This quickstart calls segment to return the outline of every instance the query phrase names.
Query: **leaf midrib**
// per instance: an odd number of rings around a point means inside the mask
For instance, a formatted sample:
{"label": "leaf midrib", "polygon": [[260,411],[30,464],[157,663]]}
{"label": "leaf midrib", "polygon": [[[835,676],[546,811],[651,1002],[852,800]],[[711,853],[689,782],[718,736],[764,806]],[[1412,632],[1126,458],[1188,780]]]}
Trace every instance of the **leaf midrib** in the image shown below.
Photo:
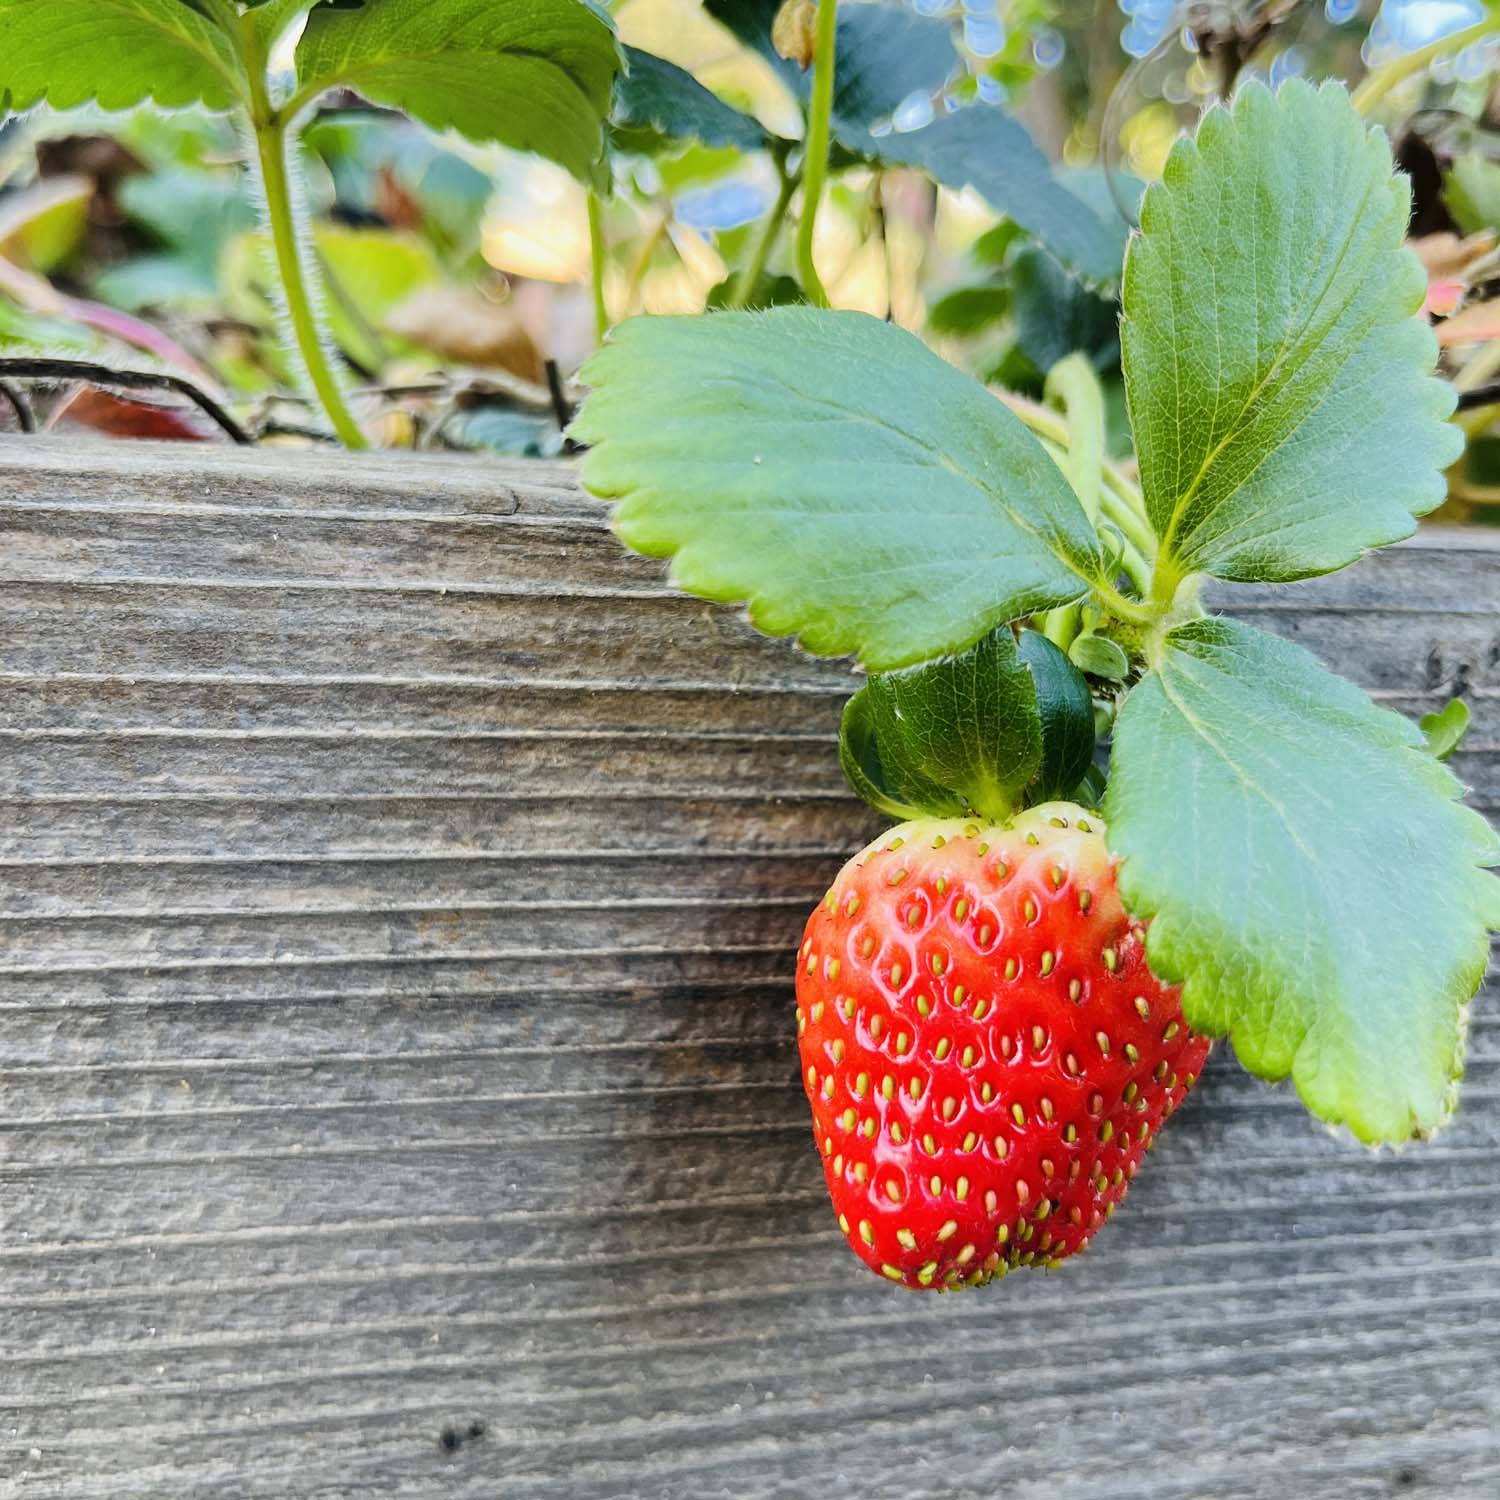
{"label": "leaf midrib", "polygon": [[[1314,865],[1317,861],[1316,853],[1303,839],[1294,823],[1266,789],[1243,769],[1239,762],[1213,735],[1172,689],[1167,668],[1168,657],[1157,670],[1156,676],[1164,694],[1192,732],[1199,737],[1224,764],[1247,791],[1259,797],[1273,812],[1299,851]],[[1184,653],[1184,647],[1170,648]]]}
{"label": "leaf midrib", "polygon": [[[844,421],[852,419],[885,431],[905,441],[919,451],[936,457],[936,467],[941,467],[974,490],[1005,517],[1016,529],[1031,537],[1081,582],[1086,590],[1095,580],[1080,571],[1075,561],[1064,553],[1027,519],[1016,511],[977,476],[956,463],[933,441],[926,441],[917,434],[904,429],[873,413],[852,410],[825,397],[798,391],[782,376],[780,382],[784,389],[798,401],[833,411]],[[1046,460],[1047,454],[1038,446],[1040,456]],[[1078,503],[1069,488],[1067,493]]]}
{"label": "leaf midrib", "polygon": [[[1189,486],[1174,503],[1172,518],[1161,543],[1161,555],[1175,557],[1174,545],[1179,524],[1218,458],[1243,429],[1246,416],[1266,388],[1279,373],[1295,345],[1305,336],[1308,327],[1323,307],[1343,267],[1355,238],[1361,228],[1366,206],[1380,184],[1372,176],[1368,182],[1357,213],[1351,217],[1347,234],[1315,300],[1298,321],[1296,333],[1283,340],[1265,373],[1243,402],[1240,410],[1214,448],[1206,454]],[[1251,469],[1223,499],[1225,505],[1244,489],[1270,458],[1286,444],[1327,399],[1325,393],[1301,418],[1293,429],[1276,444],[1265,449]],[[1352,348],[1341,363],[1341,369],[1348,364],[1354,353]],[[1309,351],[1302,363],[1313,356],[1315,349]],[[1217,316],[1214,324],[1217,338],[1219,324]],[[1355,348],[1364,343],[1363,335]]]}

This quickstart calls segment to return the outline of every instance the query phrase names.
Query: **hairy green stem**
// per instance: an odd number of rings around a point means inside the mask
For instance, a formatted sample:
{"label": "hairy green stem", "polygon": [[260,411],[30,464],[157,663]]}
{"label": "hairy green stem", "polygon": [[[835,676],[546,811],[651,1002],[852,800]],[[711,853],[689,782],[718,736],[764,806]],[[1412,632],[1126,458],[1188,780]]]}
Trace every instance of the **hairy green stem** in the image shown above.
{"label": "hairy green stem", "polygon": [[[1111,491],[1136,518],[1135,532],[1130,539],[1149,557],[1156,552],[1156,538],[1150,528],[1141,491],[1117,465],[1105,459],[1102,463],[1102,474],[1107,493]],[[1068,448],[1070,439],[1067,425],[1058,413],[1013,392],[993,387],[992,392],[1031,430],[1063,450]]]}
{"label": "hairy green stem", "polygon": [[1101,511],[1105,518],[1114,524],[1130,543],[1148,563],[1153,562],[1158,552],[1157,538],[1148,520],[1144,518],[1140,493],[1125,476],[1111,466],[1105,466],[1105,488],[1100,496]]}
{"label": "hairy green stem", "polygon": [[[1115,528],[1119,535],[1120,549],[1119,566],[1131,580],[1142,597],[1146,595],[1151,575],[1151,564],[1127,534],[1127,528],[1138,528],[1140,523],[1128,505],[1107,490],[1100,495],[1101,519]],[[1064,444],[1053,443],[1049,438],[1042,437],[1042,445],[1060,468],[1066,470],[1066,449]]]}
{"label": "hairy green stem", "polygon": [[815,306],[829,307],[829,298],[816,270],[813,257],[813,246],[816,218],[826,175],[836,58],[836,0],[819,0],[814,55],[814,78],[802,168],[803,204],[797,237],[797,262],[803,289]]}
{"label": "hairy green stem", "polygon": [[1118,619],[1140,625],[1148,625],[1158,617],[1159,612],[1150,606],[1128,598],[1111,584],[1102,580],[1095,580],[1094,590],[1105,610]]}
{"label": "hairy green stem", "polygon": [[1159,554],[1153,567],[1148,601],[1153,613],[1159,616],[1167,613],[1171,610],[1186,576],[1168,554]]}
{"label": "hairy green stem", "polygon": [[783,160],[777,157],[777,166],[780,178],[780,185],[777,196],[757,239],[750,260],[737,275],[727,305],[729,309],[740,310],[746,307],[765,268],[782,228],[787,210],[798,183],[797,176],[788,172]]}
{"label": "hairy green stem", "polygon": [[[1144,502],[1139,491],[1116,465],[1104,459],[1101,468],[1104,484],[1099,493],[1099,510],[1101,518],[1116,528],[1124,539],[1121,566],[1144,596],[1147,589],[1152,565],[1157,552],[1156,538],[1145,516]],[[1071,443],[1068,426],[1057,412],[1009,392],[1000,391],[999,399],[1050,447],[1065,473],[1069,467],[1063,456]]]}
{"label": "hairy green stem", "polygon": [[1155,542],[1148,531],[1145,537],[1141,536],[1142,524],[1132,508],[1107,488],[1100,496],[1101,519],[1116,528],[1123,541],[1121,565],[1143,596],[1148,588],[1154,547],[1141,545],[1143,541]]}
{"label": "hairy green stem", "polygon": [[1500,10],[1495,10],[1483,20],[1373,70],[1353,92],[1352,103],[1360,113],[1366,114],[1395,88],[1436,61],[1456,54],[1492,35],[1500,34]]}
{"label": "hairy green stem", "polygon": [[[1067,437],[1063,466],[1091,526],[1098,527],[1104,457],[1104,412],[1102,392],[1090,362],[1077,352],[1056,363],[1047,376],[1045,389],[1048,399],[1065,413]],[[1082,617],[1080,605],[1070,604],[1049,611],[1041,621],[1044,634],[1065,652],[1079,632]]]}
{"label": "hairy green stem", "polygon": [[1054,365],[1046,377],[1045,392],[1049,400],[1065,414],[1068,434],[1067,471],[1075,492],[1091,523],[1097,522],[1104,461],[1105,424],[1103,394],[1091,364],[1083,354],[1073,353]]}
{"label": "hairy green stem", "polygon": [[312,308],[301,249],[298,245],[286,157],[288,144],[284,129],[278,121],[257,120],[254,128],[273,246],[289,319],[306,374],[340,440],[349,448],[360,449],[369,445],[345,403],[341,388],[327,357]]}
{"label": "hairy green stem", "polygon": [[290,113],[274,109],[267,90],[267,61],[253,14],[238,16],[237,45],[249,85],[249,106],[268,221],[288,318],[307,377],[340,440],[349,448],[362,449],[369,444],[346,405],[340,384],[327,356],[314,315],[308,285],[308,270],[297,236],[297,222],[288,167]]}
{"label": "hairy green stem", "polygon": [[610,327],[610,320],[605,297],[604,281],[607,252],[604,233],[602,205],[596,192],[590,190],[587,197],[587,211],[590,248],[591,284],[596,340],[602,343]]}

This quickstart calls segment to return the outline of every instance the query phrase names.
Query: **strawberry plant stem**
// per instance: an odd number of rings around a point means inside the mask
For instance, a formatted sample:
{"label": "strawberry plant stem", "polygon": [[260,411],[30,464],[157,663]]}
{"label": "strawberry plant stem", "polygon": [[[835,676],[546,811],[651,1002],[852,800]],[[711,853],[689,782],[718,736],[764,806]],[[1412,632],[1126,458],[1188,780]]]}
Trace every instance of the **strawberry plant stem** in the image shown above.
{"label": "strawberry plant stem", "polygon": [[[1157,553],[1156,537],[1145,514],[1144,502],[1139,490],[1116,465],[1104,460],[1101,466],[1103,485],[1098,495],[1100,517],[1118,530],[1124,540],[1121,565],[1142,593],[1147,589],[1152,561]],[[1058,413],[1011,392],[999,391],[998,396],[1022,421],[1055,450],[1065,452],[1071,443],[1068,425]],[[1067,470],[1067,464],[1060,461],[1060,466]]]}
{"label": "strawberry plant stem", "polygon": [[[299,108],[277,109],[272,104],[267,85],[267,60],[253,13],[238,15],[238,32],[232,31],[249,85],[248,104],[260,170],[261,186],[288,319],[309,381],[340,440],[351,449],[367,448],[368,442],[349,410],[319,334],[308,288],[308,270],[298,238],[297,220],[288,168],[289,128]],[[226,14],[233,14],[234,6],[224,6]]]}
{"label": "strawberry plant stem", "polygon": [[1104,457],[1104,418],[1103,395],[1093,369],[1084,356],[1075,353],[1058,362],[1047,375],[1045,389],[1048,399],[1066,414],[1068,438],[1068,457],[1067,472],[1075,492],[1092,524],[1098,519]]}
{"label": "strawberry plant stem", "polygon": [[287,144],[285,132],[279,121],[256,121],[255,137],[274,250],[288,317],[308,378],[340,440],[352,450],[367,447],[367,441],[344,402],[343,395],[320,338],[307,286],[306,270],[298,241],[286,160]]}
{"label": "strawberry plant stem", "polygon": [[607,249],[604,235],[602,205],[596,192],[590,190],[587,197],[587,209],[590,246],[591,280],[596,339],[602,343],[611,325],[606,302],[604,284]]}
{"label": "strawberry plant stem", "polygon": [[757,240],[750,260],[737,276],[727,305],[729,309],[738,310],[746,307],[763,272],[782,228],[787,210],[798,183],[797,176],[788,172],[784,158],[778,154],[776,161],[780,182],[778,193]]}
{"label": "strawberry plant stem", "polygon": [[636,310],[643,282],[652,260],[663,239],[667,237],[671,220],[670,210],[661,215],[652,231],[645,237],[633,259],[628,275],[623,305],[625,316]]}
{"label": "strawberry plant stem", "polygon": [[1395,88],[1436,61],[1459,53],[1474,44],[1500,32],[1500,9],[1471,26],[1435,41],[1411,53],[1387,63],[1371,72],[1352,94],[1352,103],[1361,114],[1366,114]]}
{"label": "strawberry plant stem", "polygon": [[1121,564],[1143,595],[1148,585],[1151,565],[1149,558],[1154,555],[1154,538],[1128,503],[1107,488],[1100,496],[1101,518],[1119,531],[1123,544]]}
{"label": "strawberry plant stem", "polygon": [[816,217],[826,174],[836,57],[836,0],[819,0],[814,58],[814,80],[809,110],[802,172],[803,188],[803,207],[797,235],[797,263],[803,288],[814,305],[827,308],[829,300],[814,264],[813,247]]}
{"label": "strawberry plant stem", "polygon": [[[1091,366],[1085,357],[1075,353],[1058,362],[1047,375],[1045,389],[1048,400],[1066,414],[1067,445],[1062,466],[1090,523],[1097,529],[1100,511],[1104,442],[1104,415],[1102,391]],[[1081,609],[1076,603],[1051,610],[1040,621],[1045,636],[1065,652],[1081,628]]]}

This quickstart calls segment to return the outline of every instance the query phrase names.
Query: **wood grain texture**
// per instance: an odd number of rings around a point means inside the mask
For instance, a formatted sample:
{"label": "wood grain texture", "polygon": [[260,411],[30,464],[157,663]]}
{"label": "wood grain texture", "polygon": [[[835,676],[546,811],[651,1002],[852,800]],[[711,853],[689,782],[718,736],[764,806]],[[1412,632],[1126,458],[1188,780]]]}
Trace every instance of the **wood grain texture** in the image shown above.
{"label": "wood grain texture", "polygon": [[[1078,1264],[942,1300],[887,1290],[853,1263],[830,1220],[797,1077],[787,962],[806,910],[874,824],[843,790],[833,746],[848,670],[756,637],[734,613],[674,596],[660,567],[622,554],[565,467],[8,441],[0,452],[0,1494],[50,1500],[450,1497],[478,1500],[765,1500],[828,1495],[1071,1500],[1329,1500],[1500,1496],[1499,1030],[1492,987],[1480,998],[1462,1116],[1436,1143],[1371,1155],[1313,1125],[1288,1091],[1255,1084],[1222,1049],[1107,1232]],[[1236,613],[1301,641],[1408,714],[1463,691],[1477,723],[1455,766],[1491,814],[1500,804],[1500,535],[1432,534],[1324,581],[1233,594]]]}

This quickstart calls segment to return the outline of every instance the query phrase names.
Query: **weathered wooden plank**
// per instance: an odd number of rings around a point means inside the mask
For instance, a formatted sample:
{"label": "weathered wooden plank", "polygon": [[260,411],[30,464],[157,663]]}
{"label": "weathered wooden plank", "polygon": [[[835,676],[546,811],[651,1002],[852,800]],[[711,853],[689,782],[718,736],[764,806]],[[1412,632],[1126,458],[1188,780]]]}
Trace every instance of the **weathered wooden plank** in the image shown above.
{"label": "weathered wooden plank", "polygon": [[[1492,1245],[1500,1204],[1500,1025],[1493,982],[1477,1004],[1464,1111],[1438,1142],[1402,1153],[1367,1154],[1313,1126],[1290,1095],[1249,1080],[1221,1050],[1101,1243],[1075,1267],[940,1301],[884,1290],[851,1264],[828,1218],[796,1074],[785,960],[806,908],[873,821],[844,795],[831,751],[848,670],[757,637],[732,613],[674,597],[658,566],[622,554],[565,467],[68,444],[0,445],[0,1493],[47,1497],[794,1497],[833,1492],[1177,1500],[1500,1494],[1500,1261]],[[1432,533],[1346,573],[1286,590],[1225,590],[1220,602],[1313,648],[1413,715],[1463,691],[1476,724],[1458,767],[1483,807],[1500,807],[1500,535]]]}

